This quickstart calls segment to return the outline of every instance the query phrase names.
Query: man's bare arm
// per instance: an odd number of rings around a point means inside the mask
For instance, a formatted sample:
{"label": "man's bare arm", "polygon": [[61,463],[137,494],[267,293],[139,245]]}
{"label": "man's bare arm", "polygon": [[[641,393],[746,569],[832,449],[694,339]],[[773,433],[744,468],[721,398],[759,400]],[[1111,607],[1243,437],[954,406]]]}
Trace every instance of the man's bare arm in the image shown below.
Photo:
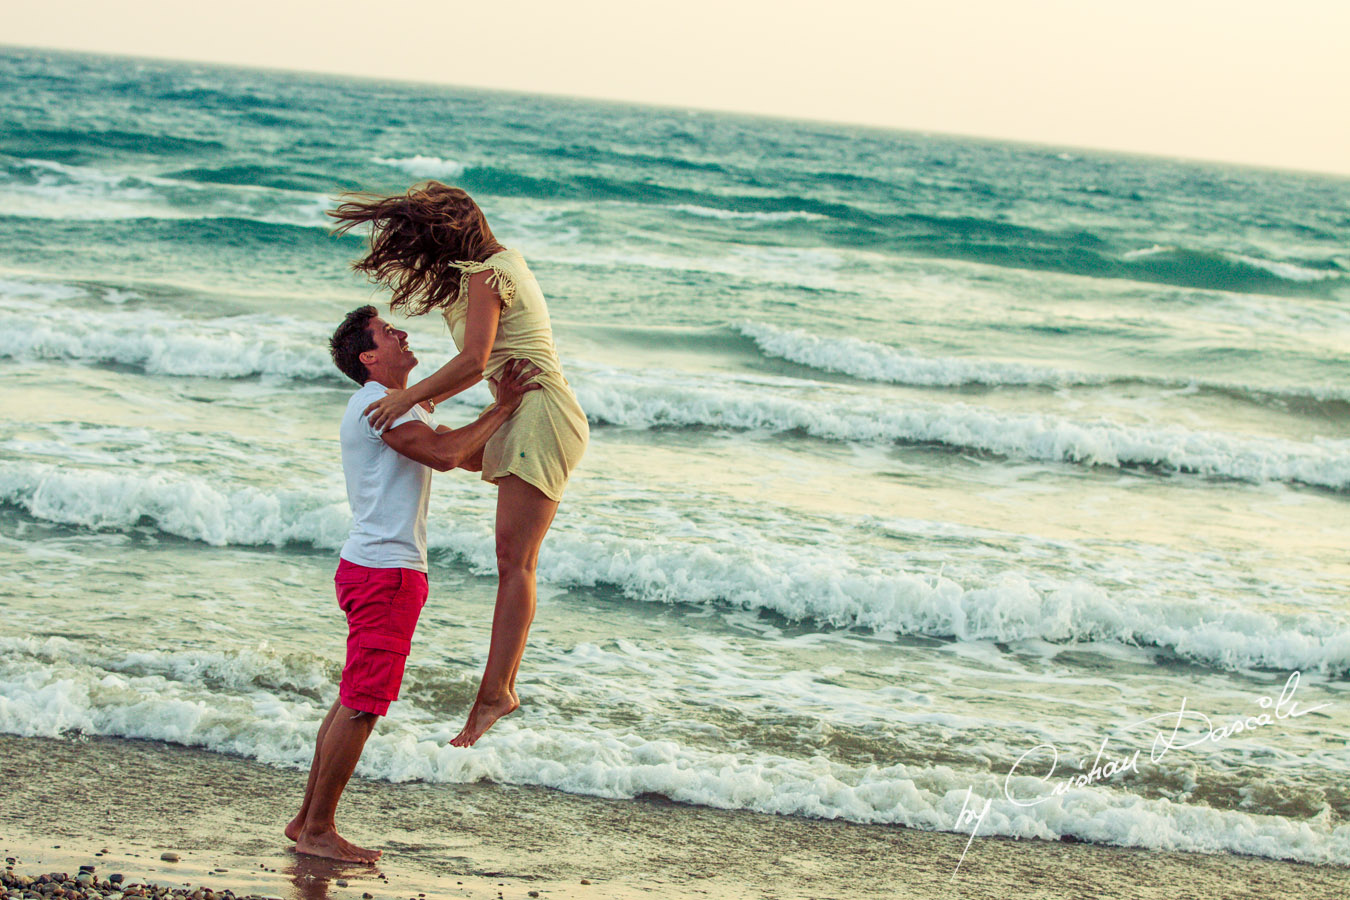
{"label": "man's bare arm", "polygon": [[382,437],[386,444],[401,454],[438,471],[447,471],[477,459],[481,467],[481,451],[488,439],[507,421],[514,410],[496,406],[470,424],[458,429],[450,429],[438,432],[422,421],[407,422],[383,433]]}
{"label": "man's bare arm", "polygon": [[459,429],[433,428],[421,421],[407,422],[382,433],[382,439],[393,449],[405,456],[439,471],[460,467],[480,470],[483,445],[510,418],[527,392],[540,389],[541,385],[529,383],[532,378],[541,374],[539,369],[523,359],[512,359],[504,368],[497,385],[497,404],[473,422]]}
{"label": "man's bare arm", "polygon": [[[458,467],[467,471],[482,472],[482,465],[483,451],[481,447],[478,451],[462,461]],[[436,429],[438,434],[446,433],[452,430],[443,425],[438,425]]]}

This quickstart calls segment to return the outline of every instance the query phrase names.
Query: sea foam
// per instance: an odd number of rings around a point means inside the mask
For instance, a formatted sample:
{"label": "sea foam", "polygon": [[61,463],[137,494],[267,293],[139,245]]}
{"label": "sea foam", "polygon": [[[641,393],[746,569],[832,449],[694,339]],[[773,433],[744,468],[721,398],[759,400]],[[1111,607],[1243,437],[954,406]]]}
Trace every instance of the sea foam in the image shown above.
{"label": "sea foam", "polygon": [[[1192,377],[1169,377],[1123,373],[1109,375],[975,358],[928,356],[913,351],[851,337],[825,337],[797,329],[783,328],[760,322],[741,322],[733,326],[737,332],[754,341],[760,353],[826,372],[840,373],[867,381],[926,387],[957,387],[971,385],[1057,388],[1117,384],[1141,384],[1167,390],[1209,390],[1267,405],[1283,405],[1291,401],[1350,401],[1350,389],[1332,384],[1313,386],[1283,385],[1251,385]],[[1276,326],[1323,333],[1350,324],[1350,318],[1329,309],[1316,314],[1286,304],[1278,307],[1253,302],[1250,298],[1232,294],[1221,304],[1206,308],[1202,316],[1224,322],[1245,317],[1253,328]]]}
{"label": "sea foam", "polygon": [[[10,336],[0,348],[0,358],[28,360],[66,360],[136,366],[152,374],[234,378],[264,375],[298,379],[340,379],[326,350],[326,336],[301,323],[275,316],[251,315],[190,320],[117,309],[95,311],[53,306],[39,313],[5,299],[16,296],[35,296],[31,288],[20,294],[23,282],[12,286],[0,283],[0,329]],[[82,290],[66,285],[43,285],[49,294],[64,288],[63,299],[84,294]]]}
{"label": "sea foam", "polygon": [[886,402],[869,396],[840,393],[821,399],[785,381],[725,379],[729,384],[672,373],[599,373],[572,381],[582,405],[593,421],[629,427],[698,426],[744,430],[794,431],[829,440],[925,444],[985,452],[1013,459],[1065,462],[1102,467],[1143,467],[1256,482],[1287,481],[1340,490],[1350,487],[1350,441],[1325,439],[1301,442],[1275,438],[1191,430],[1177,426],[1124,425],[1107,420],[1081,421],[1050,414],[1007,412],[959,403]]}
{"label": "sea foam", "polygon": [[679,204],[668,207],[675,211],[698,217],[731,220],[741,220],[759,222],[779,222],[795,220],[819,220],[827,218],[820,214],[803,211],[778,211],[770,212],[729,210],[690,204]]}
{"label": "sea foam", "polygon": [[143,519],[151,521],[159,531],[212,545],[278,546],[293,542],[336,548],[346,539],[351,517],[340,494],[318,494],[296,491],[265,491],[252,487],[222,487],[217,480],[157,473],[135,473],[26,463],[0,463],[0,501],[22,508],[32,516],[54,522],[98,529],[128,530]]}
{"label": "sea foam", "polygon": [[99,221],[132,219],[193,220],[223,217],[313,228],[326,228],[332,223],[324,213],[330,204],[329,195],[310,190],[267,188],[218,182],[201,183],[190,177],[184,179],[139,173],[126,173],[41,159],[12,160],[0,175],[0,197],[8,215],[20,215],[26,219],[51,219],[63,221]]}
{"label": "sea foam", "polygon": [[1172,246],[1154,245],[1148,248],[1126,252],[1122,257],[1127,260],[1178,259],[1184,262],[1196,260],[1209,261],[1218,260],[1227,262],[1234,267],[1248,267],[1268,273],[1281,280],[1298,283],[1316,282],[1344,278],[1344,273],[1310,268],[1286,261],[1272,260],[1236,253],[1225,252],[1209,254]]}
{"label": "sea foam", "polygon": [[[723,750],[696,747],[668,738],[527,719],[506,719],[472,749],[450,747],[451,730],[435,718],[400,712],[369,739],[357,772],[377,780],[465,783],[480,781],[538,785],[615,800],[655,794],[702,806],[969,833],[959,816],[970,797],[978,810],[989,800],[978,834],[1056,840],[1069,836],[1095,842],[1150,849],[1237,853],[1315,863],[1350,864],[1350,825],[1333,826],[1324,818],[1301,820],[1140,796],[1108,786],[1079,787],[1051,796],[1040,781],[1026,776],[1008,780],[1019,799],[1047,796],[1046,803],[1017,806],[1004,795],[1004,773],[965,772],[943,765],[850,766],[818,755],[795,757],[730,748]],[[30,736],[101,735],[168,741],[297,768],[305,766],[332,687],[318,701],[250,680],[239,690],[223,692],[203,683],[194,665],[163,660],[150,672],[128,658],[94,659],[73,642],[60,639],[0,638],[0,732]],[[274,663],[256,655],[253,661],[274,669]],[[241,655],[235,665],[251,664]]]}
{"label": "sea foam", "polygon": [[374,157],[371,161],[377,164],[395,168],[417,178],[455,179],[463,173],[466,167],[463,163],[434,156],[415,155],[411,157],[390,158]]}
{"label": "sea foam", "polygon": [[827,338],[799,330],[782,328],[764,323],[742,322],[735,326],[740,333],[753,340],[763,353],[824,371],[842,373],[864,380],[921,386],[957,386],[969,384],[1040,386],[1060,387],[1068,385],[1103,383],[1104,378],[1084,373],[1012,363],[948,357],[927,357],[877,343],[849,337]]}
{"label": "sea foam", "polygon": [[[900,558],[862,559],[836,540],[804,543],[790,535],[763,534],[708,517],[698,525],[699,540],[620,532],[587,518],[581,506],[574,524],[560,523],[542,549],[539,573],[544,582],[567,587],[609,586],[640,602],[683,603],[762,610],[829,629],[860,628],[883,633],[929,635],[967,641],[1101,641],[1172,648],[1178,655],[1212,666],[1234,669],[1256,666],[1337,673],[1350,670],[1350,628],[1336,618],[1310,611],[1280,616],[1221,603],[1134,592],[1122,597],[1084,580],[1033,582],[1013,571],[971,583],[904,569]],[[326,494],[296,490],[269,492],[195,477],[82,469],[28,462],[0,464],[0,501],[43,520],[91,528],[129,530],[147,521],[165,533],[213,545],[278,546],[294,543],[335,550],[345,541],[350,518],[335,483]],[[462,559],[481,576],[495,573],[494,541],[487,517],[434,517],[428,527],[433,557]]]}
{"label": "sea foam", "polygon": [[[810,380],[630,370],[568,362],[569,378],[592,423],[647,429],[673,426],[802,433],[827,440],[941,445],[955,450],[988,452],[1012,459],[1051,461],[1102,467],[1140,467],[1255,482],[1282,481],[1340,490],[1350,487],[1350,440],[1319,439],[1307,442],[1159,425],[1126,425],[1103,419],[1084,421],[1048,414],[1003,411],[960,403],[895,402]],[[7,300],[0,289],[0,327],[14,336],[0,348],[0,358],[73,360],[137,365],[152,373],[230,378],[260,375],[341,381],[326,351],[326,337],[303,324],[279,317],[251,315],[193,321],[113,309],[94,312],[57,306],[38,316],[25,299]],[[878,365],[899,366],[899,357],[880,356]]]}

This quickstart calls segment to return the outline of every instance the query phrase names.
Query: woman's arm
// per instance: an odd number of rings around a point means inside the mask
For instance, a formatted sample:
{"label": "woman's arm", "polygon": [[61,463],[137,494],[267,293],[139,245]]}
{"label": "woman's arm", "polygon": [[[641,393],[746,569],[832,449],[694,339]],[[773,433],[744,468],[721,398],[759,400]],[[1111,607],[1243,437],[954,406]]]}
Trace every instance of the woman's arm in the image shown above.
{"label": "woman's arm", "polygon": [[501,312],[501,301],[497,290],[486,283],[492,274],[488,271],[471,275],[469,279],[464,344],[461,352],[432,374],[406,389],[389,391],[384,397],[368,406],[365,411],[373,428],[381,432],[415,405],[427,400],[439,403],[481,381],[495,339]]}
{"label": "woman's arm", "polygon": [[515,411],[525,393],[540,389],[541,385],[529,381],[541,372],[524,358],[508,362],[498,382],[497,403],[472,423],[457,429],[438,428],[434,430],[421,421],[409,421],[382,434],[384,442],[400,453],[439,471],[447,471],[452,468],[467,467],[474,471],[481,471],[484,444]]}

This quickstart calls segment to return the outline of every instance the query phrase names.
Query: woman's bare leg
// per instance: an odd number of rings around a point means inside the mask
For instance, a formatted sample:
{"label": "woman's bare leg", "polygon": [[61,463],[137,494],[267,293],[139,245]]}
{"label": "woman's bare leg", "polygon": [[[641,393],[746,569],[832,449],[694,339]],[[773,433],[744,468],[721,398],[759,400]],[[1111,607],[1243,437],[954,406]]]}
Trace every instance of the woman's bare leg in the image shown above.
{"label": "woman's bare leg", "polygon": [[496,524],[496,543],[499,579],[489,654],[476,700],[463,729],[450,743],[455,746],[471,746],[498,719],[516,709],[519,703],[514,691],[514,682],[535,610],[535,574],[540,546],[559,505],[529,483],[515,476],[508,476],[500,480]]}
{"label": "woman's bare leg", "polygon": [[[529,585],[531,617],[532,622],[536,593],[535,570],[537,566],[537,559],[543,538],[549,528],[555,516],[559,503],[554,501],[548,501],[544,495],[526,482],[520,481],[549,503],[546,520],[543,524],[538,543],[534,545],[529,567]],[[522,635],[521,651],[515,656],[514,663],[510,670],[507,690],[518,707],[518,699],[515,690],[515,683],[521,660],[523,656],[525,635]],[[525,628],[527,636],[529,625]]]}

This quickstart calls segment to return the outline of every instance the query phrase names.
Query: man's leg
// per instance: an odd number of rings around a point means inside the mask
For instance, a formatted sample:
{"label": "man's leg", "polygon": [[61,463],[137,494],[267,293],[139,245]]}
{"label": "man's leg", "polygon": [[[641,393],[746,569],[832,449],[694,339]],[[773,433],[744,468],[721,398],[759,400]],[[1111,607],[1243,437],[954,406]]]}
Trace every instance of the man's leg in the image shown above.
{"label": "man's leg", "polygon": [[318,732],[315,749],[304,797],[300,811],[284,830],[285,836],[292,841],[297,841],[303,828],[313,797],[315,785],[320,768],[321,752],[327,732],[340,706],[340,701],[335,701],[322,723]]}
{"label": "man's leg", "polygon": [[355,768],[367,739],[372,731],[378,716],[352,709],[338,703],[326,721],[320,744],[316,751],[317,768],[311,771],[313,791],[306,801],[307,809],[303,825],[296,839],[296,851],[353,862],[373,863],[382,855],[381,851],[361,848],[344,839],[336,830],[335,815],[339,799]]}
{"label": "man's leg", "polygon": [[347,660],[343,672],[339,697],[321,725],[302,809],[285,831],[295,841],[298,852],[355,862],[374,863],[382,852],[359,847],[344,839],[335,828],[336,807],[378,718],[387,712],[390,701],[396,699],[416,621],[426,597],[426,581],[424,573],[400,569],[370,569],[343,561],[335,578],[338,600],[348,620]]}

